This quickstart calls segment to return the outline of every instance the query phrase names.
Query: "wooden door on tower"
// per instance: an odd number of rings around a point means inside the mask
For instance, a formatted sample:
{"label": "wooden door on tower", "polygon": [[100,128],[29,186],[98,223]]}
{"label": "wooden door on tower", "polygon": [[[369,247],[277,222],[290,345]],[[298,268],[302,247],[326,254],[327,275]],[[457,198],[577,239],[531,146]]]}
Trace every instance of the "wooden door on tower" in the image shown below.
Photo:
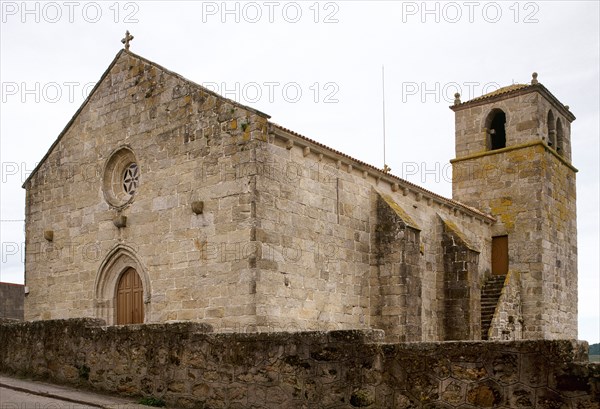
{"label": "wooden door on tower", "polygon": [[492,275],[507,275],[509,266],[508,241],[508,236],[498,236],[492,238]]}
{"label": "wooden door on tower", "polygon": [[129,267],[122,275],[119,281],[117,293],[117,325],[136,324],[144,322],[143,285],[140,278],[135,269]]}

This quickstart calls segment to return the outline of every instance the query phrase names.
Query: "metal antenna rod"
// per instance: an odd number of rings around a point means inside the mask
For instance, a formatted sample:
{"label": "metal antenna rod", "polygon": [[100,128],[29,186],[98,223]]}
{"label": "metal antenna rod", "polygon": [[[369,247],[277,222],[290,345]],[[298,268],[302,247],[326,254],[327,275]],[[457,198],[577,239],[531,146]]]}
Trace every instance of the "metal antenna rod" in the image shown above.
{"label": "metal antenna rod", "polygon": [[385,92],[384,67],[382,64],[382,105],[383,127],[383,157],[384,171],[385,171],[387,167],[386,160],[386,131],[385,108]]}

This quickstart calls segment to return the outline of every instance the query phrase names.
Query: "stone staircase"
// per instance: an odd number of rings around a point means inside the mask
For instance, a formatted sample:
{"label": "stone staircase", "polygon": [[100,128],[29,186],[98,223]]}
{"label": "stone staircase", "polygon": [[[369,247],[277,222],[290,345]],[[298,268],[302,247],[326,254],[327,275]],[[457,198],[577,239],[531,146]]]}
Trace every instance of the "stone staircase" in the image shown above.
{"label": "stone staircase", "polygon": [[481,298],[481,330],[482,340],[488,340],[488,332],[490,328],[492,319],[505,281],[506,275],[496,275],[488,279],[482,289]]}

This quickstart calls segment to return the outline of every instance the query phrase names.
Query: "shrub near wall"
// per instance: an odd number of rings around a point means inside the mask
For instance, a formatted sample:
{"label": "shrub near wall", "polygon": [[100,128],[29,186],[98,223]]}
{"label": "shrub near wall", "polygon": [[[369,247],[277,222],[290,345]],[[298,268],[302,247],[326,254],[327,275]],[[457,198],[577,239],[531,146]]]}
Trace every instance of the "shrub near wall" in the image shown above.
{"label": "shrub near wall", "polygon": [[161,398],[172,406],[206,408],[463,408],[483,407],[597,408],[600,397],[600,366],[587,363],[587,343],[574,341],[458,342],[384,344],[382,331],[350,331],[240,334],[212,333],[210,326],[196,323],[179,323],[105,327],[102,320],[86,319],[0,323],[0,371],[9,374],[38,378],[120,394]]}

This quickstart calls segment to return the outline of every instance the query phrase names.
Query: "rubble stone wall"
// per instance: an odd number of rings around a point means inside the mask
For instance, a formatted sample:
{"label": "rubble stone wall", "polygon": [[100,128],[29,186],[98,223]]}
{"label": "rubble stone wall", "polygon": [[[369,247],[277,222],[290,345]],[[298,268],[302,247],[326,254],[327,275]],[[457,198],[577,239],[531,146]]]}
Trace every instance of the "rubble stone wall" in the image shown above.
{"label": "rubble stone wall", "polygon": [[126,326],[103,326],[103,321],[96,319],[74,319],[0,324],[0,371],[7,374],[39,378],[124,395],[162,398],[171,406],[190,408],[406,408],[597,408],[600,397],[600,366],[587,363],[587,343],[567,340],[491,342],[471,341],[432,343],[383,343],[383,332],[378,330],[280,333],[212,333],[209,325],[196,323],[150,324]]}

